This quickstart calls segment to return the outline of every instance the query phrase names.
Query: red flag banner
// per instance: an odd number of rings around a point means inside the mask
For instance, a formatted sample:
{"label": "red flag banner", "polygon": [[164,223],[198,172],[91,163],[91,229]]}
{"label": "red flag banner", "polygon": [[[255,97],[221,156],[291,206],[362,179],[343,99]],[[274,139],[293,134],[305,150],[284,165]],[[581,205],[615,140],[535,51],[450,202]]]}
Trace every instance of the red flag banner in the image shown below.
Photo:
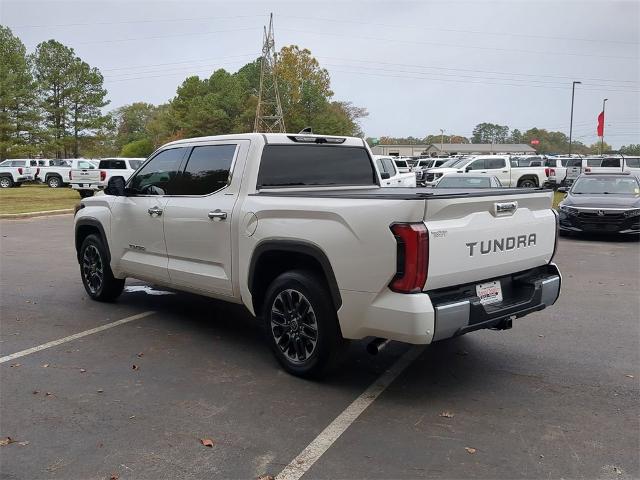
{"label": "red flag banner", "polygon": [[597,136],[599,137],[603,137],[604,133],[604,111],[602,111],[598,116],[597,132]]}

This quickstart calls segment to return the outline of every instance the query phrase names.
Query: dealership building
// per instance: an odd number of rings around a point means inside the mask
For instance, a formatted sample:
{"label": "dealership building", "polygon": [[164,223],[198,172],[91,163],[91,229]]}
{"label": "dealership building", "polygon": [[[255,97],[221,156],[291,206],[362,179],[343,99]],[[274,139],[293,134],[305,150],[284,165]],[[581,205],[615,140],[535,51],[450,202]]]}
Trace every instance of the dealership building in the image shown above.
{"label": "dealership building", "polygon": [[535,149],[526,144],[455,144],[446,143],[442,144],[416,145],[377,145],[371,148],[373,154],[389,156],[444,156],[460,154],[536,154]]}

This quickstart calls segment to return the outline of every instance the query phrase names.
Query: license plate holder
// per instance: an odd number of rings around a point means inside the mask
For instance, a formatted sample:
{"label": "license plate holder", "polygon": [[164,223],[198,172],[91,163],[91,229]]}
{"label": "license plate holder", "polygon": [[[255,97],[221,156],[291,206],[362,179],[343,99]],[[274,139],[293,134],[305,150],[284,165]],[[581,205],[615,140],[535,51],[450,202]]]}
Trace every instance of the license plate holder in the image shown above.
{"label": "license plate holder", "polygon": [[479,298],[482,305],[488,305],[502,302],[503,298],[500,280],[494,280],[496,281],[487,282],[479,284],[476,284],[476,293]]}

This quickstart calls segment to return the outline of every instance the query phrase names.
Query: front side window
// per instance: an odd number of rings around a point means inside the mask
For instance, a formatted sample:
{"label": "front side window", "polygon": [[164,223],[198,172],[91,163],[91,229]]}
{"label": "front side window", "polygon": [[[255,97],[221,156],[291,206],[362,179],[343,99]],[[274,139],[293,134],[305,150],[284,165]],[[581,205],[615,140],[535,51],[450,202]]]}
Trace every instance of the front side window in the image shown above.
{"label": "front side window", "polygon": [[386,172],[389,173],[390,177],[394,177],[396,174],[396,167],[394,162],[390,159],[383,159],[383,161],[384,167]]}
{"label": "front side window", "polygon": [[26,163],[25,160],[15,160],[11,162],[11,166],[14,167],[24,167]]}
{"label": "front side window", "polygon": [[364,148],[326,145],[265,145],[263,152],[257,182],[257,188],[272,187],[330,186],[367,185],[377,185],[377,178],[374,167],[367,152]]}
{"label": "front side window", "polygon": [[485,159],[479,159],[474,161],[466,167],[466,169],[471,170],[479,170],[484,169],[486,168],[485,163]]}
{"label": "front side window", "polygon": [[159,195],[172,194],[170,187],[170,183],[176,178],[181,161],[184,154],[185,148],[174,148],[161,151],[141,168],[130,180],[128,184],[128,190],[135,195]]}
{"label": "front side window", "polygon": [[177,195],[206,195],[217,191],[223,188],[228,184],[231,167],[235,155],[236,145],[232,145],[216,145],[202,146],[193,148],[183,172],[181,174],[176,181],[172,194]]}

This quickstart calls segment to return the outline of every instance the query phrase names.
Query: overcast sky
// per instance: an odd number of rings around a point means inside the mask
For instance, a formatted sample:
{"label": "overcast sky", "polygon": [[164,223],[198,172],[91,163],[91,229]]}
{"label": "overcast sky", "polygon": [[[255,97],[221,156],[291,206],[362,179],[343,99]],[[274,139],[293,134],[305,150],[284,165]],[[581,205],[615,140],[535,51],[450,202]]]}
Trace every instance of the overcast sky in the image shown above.
{"label": "overcast sky", "polygon": [[573,137],[589,144],[597,140],[595,129],[603,98],[608,98],[605,140],[613,145],[640,143],[640,1],[509,1],[335,2],[153,1],[50,1],[0,0],[0,23],[10,27],[31,52],[39,42],[53,38],[73,48],[80,57],[103,72],[112,108],[137,101],[161,103],[173,98],[177,86],[189,75],[207,76],[217,67],[234,71],[260,54],[263,27],[270,11],[274,13],[276,47],[293,44],[308,48],[330,72],[335,97],[367,108],[371,115],[362,122],[366,136],[423,136],[443,130],[468,136],[476,124],[485,121],[525,130],[534,126],[568,132],[572,80],[583,81],[576,89]]}

